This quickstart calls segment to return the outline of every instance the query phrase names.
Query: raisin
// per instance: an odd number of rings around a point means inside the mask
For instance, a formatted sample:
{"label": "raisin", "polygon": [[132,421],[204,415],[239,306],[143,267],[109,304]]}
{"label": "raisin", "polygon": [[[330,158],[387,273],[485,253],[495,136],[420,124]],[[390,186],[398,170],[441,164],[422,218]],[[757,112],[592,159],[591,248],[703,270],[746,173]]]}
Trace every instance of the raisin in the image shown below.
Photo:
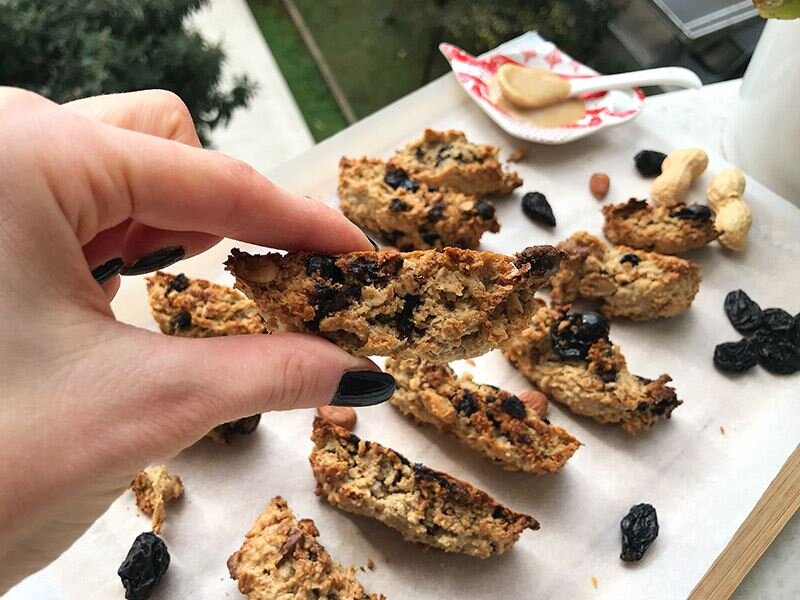
{"label": "raisin", "polygon": [[129,600],[145,600],[151,596],[153,589],[157,586],[170,564],[170,556],[165,542],[153,532],[146,532],[137,536],[126,557],[118,570],[118,574],[126,591],[125,598]]}
{"label": "raisin", "polygon": [[412,318],[414,310],[421,304],[421,300],[419,296],[409,295],[403,296],[403,306],[401,310],[395,317],[397,331],[403,338],[408,339],[415,330],[414,322]]}
{"label": "raisin", "polygon": [[438,167],[445,159],[451,158],[459,162],[463,162],[463,158],[459,155],[455,156],[451,156],[450,151],[452,150],[452,146],[448,144],[448,145],[441,147],[438,151],[435,160],[435,166]]}
{"label": "raisin", "polygon": [[184,331],[190,328],[192,324],[192,318],[190,312],[183,311],[173,316],[170,323],[174,331]]}
{"label": "raisin", "polygon": [[427,221],[434,223],[439,221],[443,218],[445,207],[444,203],[438,202],[428,210],[426,217]]}
{"label": "raisin", "polygon": [[545,196],[538,192],[529,192],[524,195],[522,199],[522,210],[530,219],[552,227],[556,226],[556,221],[551,208]]}
{"label": "raisin", "polygon": [[724,310],[734,328],[741,333],[749,333],[755,331],[760,326],[762,319],[762,311],[759,305],[755,302],[743,291],[740,289],[729,292],[726,297],[724,303]]}
{"label": "raisin", "polygon": [[728,372],[739,373],[744,372],[755,366],[758,362],[758,356],[756,352],[756,345],[750,342],[750,340],[743,339],[738,342],[728,342],[717,345],[714,352],[713,360],[716,367],[723,371]]}
{"label": "raisin", "polygon": [[242,435],[248,435],[254,432],[260,423],[261,414],[257,414],[252,416],[239,419],[221,424],[213,429],[215,433],[222,437],[225,442],[230,442],[233,437],[237,434]]}
{"label": "raisin", "polygon": [[693,205],[684,207],[670,212],[668,216],[680,219],[690,219],[694,220],[707,221],[711,220],[712,216],[711,210],[706,205],[694,204]]}
{"label": "raisin", "polygon": [[800,349],[785,337],[781,336],[761,338],[758,344],[758,360],[762,367],[774,374],[791,374],[800,370]]}
{"label": "raisin", "polygon": [[389,208],[391,212],[403,212],[408,211],[410,207],[407,203],[402,200],[398,198],[392,198]]}
{"label": "raisin", "polygon": [[419,189],[419,184],[411,179],[404,170],[391,167],[388,167],[384,177],[384,182],[392,188],[395,189],[402,188],[408,190],[413,193]]}
{"label": "raisin", "polygon": [[491,220],[495,215],[495,208],[493,204],[482,199],[478,199],[475,204],[475,210],[477,215],[483,220]]}
{"label": "raisin", "polygon": [[793,343],[798,346],[800,346],[800,312],[793,318],[793,322],[788,334],[788,339]]}
{"label": "raisin", "polygon": [[385,281],[387,277],[381,270],[381,267],[375,259],[363,256],[358,256],[350,261],[347,267],[348,272],[365,285],[373,285],[377,283],[381,283]]}
{"label": "raisin", "polygon": [[427,232],[420,235],[425,243],[432,246],[441,239],[440,235],[434,232]]}
{"label": "raisin", "polygon": [[505,521],[509,521],[509,515],[507,511],[504,507],[498,505],[493,509],[492,514],[492,518]]}
{"label": "raisin", "polygon": [[464,391],[463,397],[458,402],[455,409],[460,413],[468,417],[470,416],[478,410],[478,405],[474,394],[468,391]]}
{"label": "raisin", "polygon": [[624,561],[640,561],[648,548],[657,537],[659,532],[658,520],[655,508],[649,504],[642,503],[632,507],[627,515],[621,520],[622,544],[622,551],[619,557]]}
{"label": "raisin", "polygon": [[597,373],[600,379],[605,383],[611,383],[615,381],[617,377],[618,371],[613,365],[609,365],[598,368]]}
{"label": "raisin", "polygon": [[183,273],[180,273],[171,281],[168,284],[165,291],[165,297],[172,291],[179,292],[186,290],[189,284],[189,281]]}
{"label": "raisin", "polygon": [[643,150],[635,155],[634,160],[636,168],[643,177],[651,177],[660,175],[662,164],[667,154],[651,150]]}
{"label": "raisin", "polygon": [[624,264],[627,262],[634,266],[638,265],[640,261],[639,257],[635,254],[631,253],[627,253],[620,257],[619,262],[620,264]]}
{"label": "raisin", "polygon": [[505,412],[514,418],[521,420],[527,418],[527,412],[524,403],[517,397],[512,395],[502,399],[501,406],[504,412]]}
{"label": "raisin", "polygon": [[553,323],[550,334],[553,351],[564,359],[586,358],[589,350],[594,343],[601,339],[607,339],[609,328],[607,321],[599,314],[591,312],[571,313],[559,321]]}
{"label": "raisin", "polygon": [[354,299],[360,298],[361,288],[357,286],[351,286],[347,288],[339,288],[318,284],[315,289],[311,302],[315,309],[315,316],[308,324],[310,331],[318,331],[320,322],[329,315],[343,309]]}
{"label": "raisin", "polygon": [[305,263],[306,275],[313,275],[315,272],[325,279],[340,283],[344,280],[342,271],[336,265],[336,260],[334,256],[315,255],[307,258]]}
{"label": "raisin", "polygon": [[760,328],[776,332],[788,333],[793,325],[793,316],[784,310],[779,308],[769,308],[763,310]]}

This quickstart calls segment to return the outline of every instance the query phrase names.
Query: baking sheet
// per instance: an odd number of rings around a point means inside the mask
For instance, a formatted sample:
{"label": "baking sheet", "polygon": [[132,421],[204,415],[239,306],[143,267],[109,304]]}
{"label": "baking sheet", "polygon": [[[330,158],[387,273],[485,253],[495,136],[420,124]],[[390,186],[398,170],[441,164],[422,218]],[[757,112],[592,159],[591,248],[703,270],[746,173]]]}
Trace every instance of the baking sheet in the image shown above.
{"label": "baking sheet", "polygon": [[[599,425],[552,405],[550,418],[585,443],[558,475],[537,477],[502,471],[454,439],[412,424],[389,405],[360,410],[356,434],[398,449],[410,458],[474,483],[514,509],[530,513],[542,523],[541,531],[525,533],[509,553],[486,560],[421,549],[378,523],[336,510],[316,497],[308,460],[312,411],[266,414],[257,432],[224,448],[203,440],[168,463],[185,480],[186,497],[169,505],[163,532],[173,558],[169,570],[153,599],[241,598],[224,564],[273,495],[282,494],[300,517],[314,518],[321,533],[320,540],[338,561],[361,566],[371,557],[376,569],[358,574],[365,587],[393,598],[557,598],[672,599],[686,596],[719,554],[800,439],[800,375],[779,378],[759,368],[740,378],[727,377],[714,370],[711,359],[715,343],[739,339],[721,309],[726,292],[742,286],[762,307],[777,306],[799,312],[800,211],[750,179],[746,194],[755,215],[747,252],[733,255],[716,244],[688,255],[702,265],[703,284],[691,310],[680,317],[647,323],[612,322],[611,339],[621,346],[633,372],[650,377],[669,372],[684,404],[650,432],[633,438],[613,426]],[[649,185],[633,169],[632,156],[641,148],[670,149],[692,141],[664,127],[645,110],[639,119],[564,147],[532,146],[527,160],[514,166],[525,179],[524,187],[511,197],[497,201],[501,233],[484,235],[484,249],[511,252],[529,244],[554,243],[580,229],[601,233],[600,205],[586,189],[590,173],[606,171],[613,181],[607,203],[646,196]],[[333,202],[339,156],[386,156],[427,127],[464,129],[472,140],[500,144],[504,157],[523,143],[502,133],[464,94],[449,75],[334,137],[271,174],[283,186]],[[149,519],[138,512],[128,491],[72,548],[38,577],[49,599],[124,598],[116,571],[136,534],[149,528]],[[640,563],[620,562],[619,521],[631,505],[650,501],[658,510],[661,534]],[[518,392],[531,387],[496,351],[460,367],[475,374],[476,379]],[[119,319],[155,330],[146,305],[142,279],[126,279],[114,306]],[[553,231],[531,224],[522,214],[518,202],[523,191],[541,191],[548,196],[559,224]],[[227,243],[178,267],[189,275],[230,282],[220,265],[232,243]],[[711,175],[727,165],[712,154],[708,171],[691,191],[693,200],[704,201],[704,189]]]}

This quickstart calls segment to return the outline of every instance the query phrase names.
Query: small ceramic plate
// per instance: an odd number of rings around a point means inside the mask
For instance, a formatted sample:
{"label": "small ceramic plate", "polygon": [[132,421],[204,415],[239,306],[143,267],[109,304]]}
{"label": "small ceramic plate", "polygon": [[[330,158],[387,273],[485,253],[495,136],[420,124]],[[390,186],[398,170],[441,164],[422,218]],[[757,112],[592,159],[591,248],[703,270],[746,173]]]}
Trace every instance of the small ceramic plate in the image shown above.
{"label": "small ceramic plate", "polygon": [[490,118],[509,134],[528,141],[546,144],[564,144],[587,136],[606,127],[617,125],[633,119],[642,110],[644,95],[638,88],[589,94],[583,97],[587,108],[584,116],[572,124],[559,127],[539,127],[520,119],[494,101],[494,95],[490,89],[490,81],[500,66],[510,63],[525,66],[545,68],[567,79],[599,76],[597,72],[572,58],[557,47],[534,32],[528,32],[478,57],[472,56],[458,47],[445,43],[439,46],[440,50],[448,60],[460,84]]}

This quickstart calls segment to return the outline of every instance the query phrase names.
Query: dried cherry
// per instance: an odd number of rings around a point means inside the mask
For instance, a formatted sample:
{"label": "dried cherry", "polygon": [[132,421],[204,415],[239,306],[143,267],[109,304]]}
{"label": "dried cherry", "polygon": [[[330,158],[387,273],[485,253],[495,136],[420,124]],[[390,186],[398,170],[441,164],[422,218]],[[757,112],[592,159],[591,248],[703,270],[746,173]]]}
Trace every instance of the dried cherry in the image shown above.
{"label": "dried cherry", "polygon": [[759,305],[754,301],[743,291],[740,289],[729,292],[726,297],[724,303],[724,310],[734,328],[741,333],[749,333],[754,331],[760,327],[762,320],[762,311]]}
{"label": "dried cherry", "polygon": [[129,600],[147,600],[169,567],[170,557],[166,544],[162,539],[152,532],[145,532],[136,537],[125,559],[118,570],[118,574],[126,591],[125,598]]}
{"label": "dried cherry", "polygon": [[524,195],[522,199],[522,210],[530,219],[552,227],[556,226],[556,221],[549,203],[544,195],[538,192],[529,192]]}
{"label": "dried cherry", "polygon": [[619,557],[624,561],[639,561],[652,543],[657,537],[659,532],[659,525],[655,508],[651,504],[642,503],[632,507],[627,515],[621,520],[622,544],[622,551]]}
{"label": "dried cherry", "polygon": [[662,164],[667,154],[651,150],[642,150],[634,156],[634,160],[636,168],[642,176],[649,177],[657,176],[661,174]]}

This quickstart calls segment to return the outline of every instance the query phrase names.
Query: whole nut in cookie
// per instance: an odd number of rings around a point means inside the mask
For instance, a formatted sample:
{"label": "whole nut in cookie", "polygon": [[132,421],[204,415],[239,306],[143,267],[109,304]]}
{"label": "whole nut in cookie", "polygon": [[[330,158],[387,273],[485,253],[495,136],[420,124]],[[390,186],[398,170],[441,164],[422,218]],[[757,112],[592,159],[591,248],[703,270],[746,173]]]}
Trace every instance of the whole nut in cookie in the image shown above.
{"label": "whole nut in cookie", "polygon": [[319,417],[333,424],[349,430],[353,429],[357,420],[357,415],[354,409],[349,407],[325,406],[317,408],[317,413]]}
{"label": "whole nut in cookie", "polygon": [[662,163],[662,173],[652,183],[650,192],[652,200],[667,207],[673,207],[680,203],[694,180],[704,172],[708,164],[708,156],[704,150],[697,148],[686,148],[671,152]]}
{"label": "whole nut in cookie", "polygon": [[543,418],[547,415],[549,407],[549,403],[547,395],[540,391],[536,390],[529,390],[519,394],[518,397],[527,407],[539,415],[539,417]]}
{"label": "whole nut in cookie", "polygon": [[720,244],[732,250],[741,251],[745,249],[747,235],[752,223],[752,214],[750,209],[742,198],[745,187],[745,178],[742,172],[734,167],[722,171],[713,178],[707,190],[709,204],[715,213],[714,228],[721,233],[719,240]]}
{"label": "whole nut in cookie", "polygon": [[589,187],[590,191],[595,198],[599,200],[603,199],[608,193],[610,185],[610,179],[608,175],[604,173],[595,173],[591,175],[589,182]]}

